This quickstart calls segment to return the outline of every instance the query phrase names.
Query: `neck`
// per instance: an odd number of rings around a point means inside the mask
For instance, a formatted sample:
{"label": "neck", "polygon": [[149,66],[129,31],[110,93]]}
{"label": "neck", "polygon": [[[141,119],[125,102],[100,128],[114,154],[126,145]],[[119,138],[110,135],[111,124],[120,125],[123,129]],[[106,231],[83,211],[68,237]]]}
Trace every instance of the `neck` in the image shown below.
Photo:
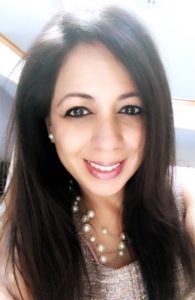
{"label": "neck", "polygon": [[87,196],[83,194],[82,199],[76,199],[73,206],[74,210],[79,217],[80,229],[82,234],[84,238],[87,242],[90,249],[96,260],[102,264],[106,264],[114,268],[118,268],[130,263],[131,259],[130,254],[127,248],[126,240],[126,236],[123,230],[122,225],[122,198],[114,197],[106,197],[102,198],[98,197],[92,198]]}
{"label": "neck", "polygon": [[120,234],[122,231],[122,201],[123,197],[121,193],[121,195],[115,195],[111,197],[100,197],[98,196],[90,197],[86,194],[83,195],[84,206],[88,209],[92,209],[95,211],[96,215],[96,219],[104,226],[108,227],[112,232],[116,234]]}

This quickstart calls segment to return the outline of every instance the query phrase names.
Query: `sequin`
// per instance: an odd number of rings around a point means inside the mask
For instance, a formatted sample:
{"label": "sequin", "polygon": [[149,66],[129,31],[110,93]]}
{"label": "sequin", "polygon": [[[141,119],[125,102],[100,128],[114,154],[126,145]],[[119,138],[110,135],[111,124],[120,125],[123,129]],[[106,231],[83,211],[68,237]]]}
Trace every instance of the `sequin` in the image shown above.
{"label": "sequin", "polygon": [[[133,262],[128,265],[118,269],[114,269],[107,266],[101,265],[94,257],[88,246],[87,242],[85,240],[81,235],[80,237],[81,243],[91,284],[91,293],[90,293],[87,285],[84,281],[85,287],[83,300],[88,300],[86,299],[95,300],[149,300],[144,282],[141,273],[140,265],[138,260]],[[178,299],[192,300],[195,299],[195,292],[185,298],[179,296],[179,295],[183,295],[185,288],[185,281],[181,264],[177,261],[177,266],[175,271],[177,275],[177,283],[176,281],[178,295]],[[182,196],[177,186],[176,190],[177,200],[177,209],[179,214],[179,218],[183,223],[184,212],[184,208]]]}

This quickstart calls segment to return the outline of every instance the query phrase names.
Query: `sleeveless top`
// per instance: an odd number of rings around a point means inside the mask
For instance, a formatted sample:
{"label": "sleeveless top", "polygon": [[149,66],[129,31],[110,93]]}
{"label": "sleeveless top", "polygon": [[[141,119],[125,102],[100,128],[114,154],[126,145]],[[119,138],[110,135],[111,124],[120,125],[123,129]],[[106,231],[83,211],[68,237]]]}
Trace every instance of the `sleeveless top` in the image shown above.
{"label": "sleeveless top", "polygon": [[[91,284],[91,288],[90,293],[87,284],[84,290],[84,295],[83,300],[88,300],[86,299],[95,300],[149,300],[144,282],[141,273],[140,265],[138,259],[125,266],[118,269],[114,269],[100,264],[94,257],[85,239],[81,236],[80,238],[87,269],[89,275],[89,279]],[[178,212],[180,221],[183,222],[185,212],[184,209],[183,199],[180,186],[174,183],[174,188],[176,195],[177,202],[176,205]],[[177,275],[178,299],[180,299],[179,295],[184,293],[185,287],[185,282],[181,265],[177,262],[177,267],[175,271]],[[195,292],[194,294],[185,298],[182,297],[181,300],[191,300],[195,299]]]}

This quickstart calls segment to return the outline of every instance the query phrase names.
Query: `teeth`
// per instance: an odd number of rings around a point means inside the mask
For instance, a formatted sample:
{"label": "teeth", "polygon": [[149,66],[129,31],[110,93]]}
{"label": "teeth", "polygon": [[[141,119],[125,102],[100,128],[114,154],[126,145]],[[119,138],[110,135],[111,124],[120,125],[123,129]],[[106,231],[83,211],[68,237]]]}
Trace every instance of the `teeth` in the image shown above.
{"label": "teeth", "polygon": [[108,166],[104,166],[98,165],[92,162],[88,161],[89,164],[95,168],[102,171],[107,171],[107,172],[111,171],[116,168],[120,165],[120,163],[114,164],[116,165]]}

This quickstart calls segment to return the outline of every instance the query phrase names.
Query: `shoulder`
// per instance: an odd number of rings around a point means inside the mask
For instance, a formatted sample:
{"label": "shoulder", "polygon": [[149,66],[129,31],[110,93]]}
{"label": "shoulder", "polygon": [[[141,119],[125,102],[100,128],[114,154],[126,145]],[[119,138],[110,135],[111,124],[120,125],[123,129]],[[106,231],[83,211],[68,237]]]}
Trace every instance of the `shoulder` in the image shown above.
{"label": "shoulder", "polygon": [[178,168],[178,171],[177,171],[179,179],[181,183],[183,198],[185,209],[185,225],[187,229],[190,233],[195,244],[195,169],[191,168]]}
{"label": "shoulder", "polygon": [[12,296],[10,295],[9,294],[5,287],[4,288],[3,284],[0,283],[0,299],[3,300],[13,300]]}
{"label": "shoulder", "polygon": [[[11,293],[9,293],[9,291],[7,287],[1,282],[0,283],[0,300],[14,300],[16,296],[18,298],[16,299],[21,299],[21,293],[23,297],[23,299],[28,300],[32,300],[32,299],[29,295],[25,286],[21,279],[19,277],[19,280],[20,292],[19,292],[15,282],[9,283]],[[14,296],[14,297],[10,294],[12,293]]]}
{"label": "shoulder", "polygon": [[195,207],[195,168],[181,167],[177,167],[177,172],[179,180],[181,184],[184,201],[185,208],[186,210],[192,207]]}
{"label": "shoulder", "polygon": [[[15,276],[13,273],[13,269],[7,254],[6,241],[4,238],[0,243],[0,300],[6,300],[21,299],[21,293],[22,295],[24,300],[32,300],[28,292],[26,287],[22,276],[17,267],[15,270]],[[17,279],[17,284],[14,278],[16,275]],[[14,296],[11,295],[13,294]]]}

